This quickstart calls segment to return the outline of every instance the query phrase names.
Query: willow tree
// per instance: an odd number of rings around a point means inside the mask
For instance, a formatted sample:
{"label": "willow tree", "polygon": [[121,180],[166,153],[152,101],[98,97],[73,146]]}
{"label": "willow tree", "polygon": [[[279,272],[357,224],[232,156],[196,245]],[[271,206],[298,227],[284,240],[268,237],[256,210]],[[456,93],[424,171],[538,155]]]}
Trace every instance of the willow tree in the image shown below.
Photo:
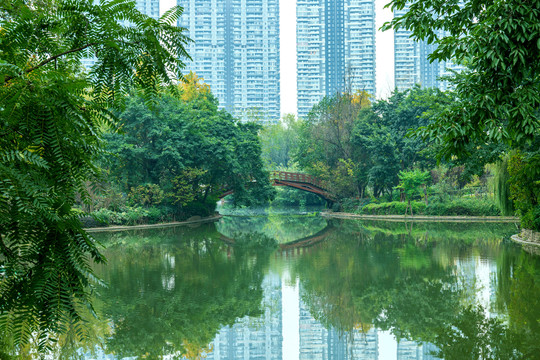
{"label": "willow tree", "polygon": [[[175,75],[183,65],[182,59],[188,56],[184,48],[188,40],[175,24],[181,13],[181,8],[173,8],[156,21],[136,10],[134,1],[114,0],[96,3],[92,0],[16,0],[0,3],[0,296],[0,332],[14,335],[15,341],[20,343],[36,335],[43,347],[52,333],[62,331],[67,323],[80,323],[80,307],[90,305],[90,296],[93,279],[90,262],[105,262],[95,241],[84,232],[73,208],[76,193],[86,196],[84,182],[99,175],[92,161],[100,154],[102,128],[114,129],[116,122],[113,112],[121,107],[127,92],[134,87],[142,89],[149,104],[161,87],[173,85]],[[80,64],[83,57],[95,57],[95,64],[88,72]]]}

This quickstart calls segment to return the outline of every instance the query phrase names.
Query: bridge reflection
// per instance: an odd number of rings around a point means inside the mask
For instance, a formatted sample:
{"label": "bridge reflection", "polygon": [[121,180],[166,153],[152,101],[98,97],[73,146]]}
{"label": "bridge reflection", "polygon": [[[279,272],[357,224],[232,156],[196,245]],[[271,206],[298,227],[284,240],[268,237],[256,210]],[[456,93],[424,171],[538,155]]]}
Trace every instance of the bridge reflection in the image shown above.
{"label": "bridge reflection", "polygon": [[[331,221],[327,223],[325,228],[314,234],[308,236],[284,243],[278,245],[279,251],[276,251],[276,255],[287,256],[285,257],[293,256],[308,252],[315,246],[321,243],[330,235],[335,232],[336,229]],[[220,233],[220,239],[224,242],[233,247],[236,245],[235,239]]]}

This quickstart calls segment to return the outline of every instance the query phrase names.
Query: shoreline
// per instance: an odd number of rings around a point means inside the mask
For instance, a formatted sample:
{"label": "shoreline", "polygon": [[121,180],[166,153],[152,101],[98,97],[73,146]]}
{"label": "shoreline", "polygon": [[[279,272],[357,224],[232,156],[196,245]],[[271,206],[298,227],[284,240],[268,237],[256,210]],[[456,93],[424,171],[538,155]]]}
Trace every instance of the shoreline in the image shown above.
{"label": "shoreline", "polygon": [[511,236],[511,240],[522,245],[530,245],[538,247],[540,247],[540,244],[536,242],[528,241],[521,238],[520,234],[516,234]]}
{"label": "shoreline", "polygon": [[406,216],[404,215],[374,215],[358,214],[338,212],[321,212],[320,215],[327,218],[351,219],[374,220],[381,220],[397,222],[409,221],[424,222],[493,222],[514,223],[518,223],[520,222],[519,218],[515,217],[489,216],[443,216],[421,215]]}
{"label": "shoreline", "polygon": [[[417,222],[491,222],[514,223],[519,223],[519,218],[515,217],[485,216],[441,216],[419,215],[409,216],[401,215],[372,215],[337,212],[326,212],[322,211],[318,214],[325,218],[349,219],[372,220],[381,220],[395,222],[404,222],[408,221]],[[156,224],[130,225],[119,225],[103,227],[87,228],[83,228],[87,233],[109,232],[113,232],[157,228],[163,228],[187,225],[214,222],[228,215],[219,214],[209,217],[187,220],[179,222],[160,223]],[[515,241],[521,243],[539,245],[537,244],[528,242],[520,239]]]}
{"label": "shoreline", "polygon": [[163,228],[179,226],[194,224],[199,224],[217,221],[224,216],[219,214],[212,216],[208,217],[182,221],[180,222],[174,222],[153,224],[135,225],[126,225],[102,227],[88,228],[83,228],[87,233],[108,232],[114,232],[132,230],[146,229],[155,228]]}

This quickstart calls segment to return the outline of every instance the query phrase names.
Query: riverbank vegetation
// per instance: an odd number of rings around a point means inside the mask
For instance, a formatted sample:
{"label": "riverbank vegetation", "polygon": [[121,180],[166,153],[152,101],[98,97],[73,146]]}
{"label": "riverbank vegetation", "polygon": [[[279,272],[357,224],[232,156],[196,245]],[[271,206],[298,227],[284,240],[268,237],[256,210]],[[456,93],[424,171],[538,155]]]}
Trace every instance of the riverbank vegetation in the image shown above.
{"label": "riverbank vegetation", "polygon": [[405,91],[395,91],[387,100],[371,101],[366,94],[338,94],[334,97],[325,99],[315,106],[306,119],[296,119],[289,115],[283,123],[267,127],[260,133],[264,158],[267,167],[288,169],[307,172],[322,179],[330,191],[337,196],[339,203],[334,209],[348,212],[370,214],[389,214],[450,215],[489,216],[512,215],[513,209],[508,210],[508,203],[512,204],[509,181],[508,162],[503,162],[505,148],[497,144],[466,161],[455,159],[437,161],[437,143],[412,136],[410,132],[429,125],[435,112],[442,109],[453,101],[453,95],[434,89],[423,89],[416,87]]}
{"label": "riverbank vegetation", "polygon": [[104,137],[107,155],[101,158],[99,163],[105,176],[90,202],[80,203],[81,208],[90,215],[85,220],[90,227],[96,221],[102,224],[128,225],[180,220],[184,220],[192,216],[208,216],[213,214],[220,195],[227,191],[234,192],[234,203],[253,206],[266,202],[274,196],[268,174],[263,168],[258,133],[260,126],[254,123],[241,123],[224,110],[219,110],[217,101],[206,84],[193,73],[189,73],[178,87],[178,96],[169,92],[162,92],[151,109],[146,106],[142,97],[135,93],[128,98],[125,108],[119,115],[121,131],[107,133]]}
{"label": "riverbank vegetation", "polygon": [[[368,203],[378,203],[389,212],[398,213],[406,209],[414,211],[413,207],[380,203],[424,201],[427,209],[433,199],[437,202],[435,214],[473,213],[479,215],[494,214],[493,206],[477,206],[471,199],[496,203],[502,215],[519,215],[524,228],[540,230],[540,120],[538,114],[540,103],[540,66],[537,60],[540,49],[536,43],[540,30],[536,17],[539,13],[536,2],[525,4],[521,1],[487,2],[466,2],[458,7],[455,2],[440,3],[434,0],[417,0],[409,11],[385,24],[384,28],[403,27],[410,30],[415,39],[437,45],[437,49],[429,57],[431,61],[453,61],[466,69],[445,79],[452,90],[444,92],[434,89],[415,88],[404,91],[396,91],[386,100],[372,100],[366,93],[347,91],[328,96],[315,105],[305,119],[295,120],[288,117],[280,129],[274,128],[263,133],[263,157],[270,163],[304,171],[321,178],[340,203],[335,209],[358,210]],[[406,180],[416,171],[430,173],[420,185],[407,189]],[[395,9],[403,9],[407,2],[403,0],[391,0],[389,6]],[[283,144],[281,153],[276,151],[275,144]],[[460,202],[459,210],[451,202]],[[440,37],[438,29],[447,31]],[[441,15],[426,17],[426,13]],[[467,189],[476,188],[471,195]]]}

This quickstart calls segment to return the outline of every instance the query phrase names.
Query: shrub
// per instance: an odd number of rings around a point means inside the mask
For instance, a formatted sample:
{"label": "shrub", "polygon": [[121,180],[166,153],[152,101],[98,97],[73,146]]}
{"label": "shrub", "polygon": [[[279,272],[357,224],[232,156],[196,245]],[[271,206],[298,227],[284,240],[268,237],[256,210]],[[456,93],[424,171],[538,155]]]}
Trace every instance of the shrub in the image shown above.
{"label": "shrub", "polygon": [[103,208],[90,213],[90,214],[98,223],[103,224],[110,224],[112,219],[116,214],[116,213],[110,210]]}
{"label": "shrub", "polygon": [[349,199],[344,199],[341,204],[342,210],[345,212],[357,212],[363,207],[373,201],[369,198],[360,199],[356,198],[347,198]]}
{"label": "shrub", "polygon": [[135,187],[137,188],[132,187],[128,197],[131,205],[138,205],[147,207],[152,206],[158,205],[163,201],[164,197],[164,193],[162,189],[158,185],[154,184],[146,184]]}
{"label": "shrub", "polygon": [[179,214],[181,219],[186,219],[192,216],[199,216],[204,217],[209,216],[214,214],[217,203],[217,199],[212,197],[208,197],[204,202],[192,202],[182,207]]}
{"label": "shrub", "polygon": [[536,231],[540,231],[540,205],[532,209],[531,209],[524,214],[521,218],[521,226],[526,229],[531,229]]}
{"label": "shrub", "polygon": [[540,227],[538,223],[538,208],[540,205],[540,174],[540,153],[537,149],[535,153],[522,153],[518,151],[511,156],[508,165],[508,171],[510,175],[509,181],[511,194],[516,212],[521,218],[521,224],[523,228],[538,230]]}
{"label": "shrub", "polygon": [[106,209],[102,209],[95,211],[90,214],[97,222],[101,224],[116,225],[130,225],[143,224],[148,222],[148,216],[150,212],[149,210],[139,207],[126,207],[117,212]]}
{"label": "shrub", "polygon": [[[416,201],[412,201],[411,205],[413,209],[413,214],[418,215],[453,216],[496,216],[500,215],[500,210],[492,201],[484,199],[466,198],[460,198],[451,201],[443,202],[436,201],[429,203],[427,207],[424,202]],[[395,202],[373,203],[368,204],[361,209],[360,213],[364,214],[379,215],[404,215],[407,207],[407,203],[394,201]]]}
{"label": "shrub", "polygon": [[460,198],[447,202],[440,202],[436,201],[429,204],[426,209],[426,215],[449,216],[497,216],[501,214],[500,210],[493,201],[484,199],[470,198]]}
{"label": "shrub", "polygon": [[[387,202],[378,204],[374,203],[371,203],[365,206],[361,209],[360,213],[364,214],[379,215],[401,215],[405,214],[408,204],[404,202],[395,201],[391,202]],[[413,209],[413,214],[421,214],[425,213],[426,206],[424,202],[412,201],[411,205]]]}
{"label": "shrub", "polygon": [[163,213],[160,209],[155,207],[152,207],[147,210],[147,218],[150,223],[155,223],[162,222],[165,218],[164,214]]}

